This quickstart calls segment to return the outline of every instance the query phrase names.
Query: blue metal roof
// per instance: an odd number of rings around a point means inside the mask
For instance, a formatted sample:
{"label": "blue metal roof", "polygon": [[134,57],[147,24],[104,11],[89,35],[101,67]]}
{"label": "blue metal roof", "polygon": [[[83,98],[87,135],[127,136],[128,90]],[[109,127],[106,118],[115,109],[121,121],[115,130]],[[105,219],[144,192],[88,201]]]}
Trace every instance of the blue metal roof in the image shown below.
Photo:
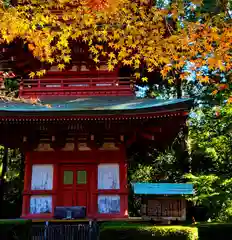
{"label": "blue metal roof", "polygon": [[194,194],[193,185],[194,184],[186,183],[134,183],[133,185],[134,193],[136,194],[140,194],[159,195],[190,195]]}

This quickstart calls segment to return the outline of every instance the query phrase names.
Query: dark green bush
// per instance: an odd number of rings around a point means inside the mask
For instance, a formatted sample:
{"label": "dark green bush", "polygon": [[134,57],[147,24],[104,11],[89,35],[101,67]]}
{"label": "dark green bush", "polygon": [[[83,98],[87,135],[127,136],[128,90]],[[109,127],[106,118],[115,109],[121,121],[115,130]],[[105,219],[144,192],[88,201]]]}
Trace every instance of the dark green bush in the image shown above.
{"label": "dark green bush", "polygon": [[132,224],[134,223],[129,224],[123,223],[124,224],[117,223],[119,224],[105,224],[101,226],[100,235],[100,240],[197,240],[198,238],[197,228],[192,227],[176,226],[151,226],[143,224]]}
{"label": "dark green bush", "polygon": [[30,239],[31,227],[31,221],[29,220],[21,220],[23,219],[15,220],[9,220],[3,219],[1,220],[0,221],[0,239],[3,240],[28,240]]}
{"label": "dark green bush", "polygon": [[227,240],[232,239],[232,224],[230,223],[212,223],[208,224],[201,224],[197,226],[198,228],[198,230],[199,240]]}

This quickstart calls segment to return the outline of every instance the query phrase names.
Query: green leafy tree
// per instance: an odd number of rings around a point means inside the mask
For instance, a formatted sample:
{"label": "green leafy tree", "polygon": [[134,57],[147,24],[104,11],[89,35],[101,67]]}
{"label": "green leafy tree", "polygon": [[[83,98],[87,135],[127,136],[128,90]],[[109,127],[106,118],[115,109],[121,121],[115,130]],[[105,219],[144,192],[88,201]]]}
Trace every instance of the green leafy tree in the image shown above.
{"label": "green leafy tree", "polygon": [[213,174],[203,175],[198,175],[188,174],[185,175],[186,179],[194,184],[195,190],[195,195],[188,199],[194,203],[194,204],[199,206],[203,206],[207,208],[207,216],[213,220],[222,221],[232,221],[232,184],[232,178],[227,178],[223,176],[218,176]]}
{"label": "green leafy tree", "polygon": [[192,112],[192,117],[188,120],[189,130],[188,142],[189,150],[189,154],[191,162],[191,174],[184,175],[186,179],[194,184],[196,192],[195,196],[191,200],[198,206],[205,206],[208,210],[208,216],[212,219],[223,221],[231,221],[232,217],[231,213],[232,207],[231,203],[232,195],[231,183],[232,181],[232,135],[231,126],[232,108],[231,104],[224,104],[222,100],[220,105],[210,106],[205,106],[197,108]]}
{"label": "green leafy tree", "polygon": [[24,178],[24,158],[21,153],[17,150],[12,150],[5,147],[5,148],[1,146],[0,149],[0,206],[0,218],[9,218],[20,217],[22,204],[23,176]]}

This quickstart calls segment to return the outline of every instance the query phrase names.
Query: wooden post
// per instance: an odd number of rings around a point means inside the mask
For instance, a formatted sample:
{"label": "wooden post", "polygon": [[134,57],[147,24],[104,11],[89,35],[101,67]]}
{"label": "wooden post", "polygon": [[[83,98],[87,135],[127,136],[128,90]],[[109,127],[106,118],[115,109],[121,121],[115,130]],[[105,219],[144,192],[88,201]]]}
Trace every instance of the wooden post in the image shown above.
{"label": "wooden post", "polygon": [[32,170],[31,168],[30,157],[29,153],[26,153],[25,156],[25,166],[24,179],[24,183],[23,200],[22,213],[22,217],[26,216],[29,212],[30,201],[28,193],[31,187],[30,184],[31,184]]}
{"label": "wooden post", "polygon": [[60,177],[59,170],[59,165],[57,162],[53,164],[53,189],[52,189],[54,193],[52,197],[52,213],[54,216],[54,209],[57,205],[58,203],[57,201],[58,197],[58,193],[59,177]]}

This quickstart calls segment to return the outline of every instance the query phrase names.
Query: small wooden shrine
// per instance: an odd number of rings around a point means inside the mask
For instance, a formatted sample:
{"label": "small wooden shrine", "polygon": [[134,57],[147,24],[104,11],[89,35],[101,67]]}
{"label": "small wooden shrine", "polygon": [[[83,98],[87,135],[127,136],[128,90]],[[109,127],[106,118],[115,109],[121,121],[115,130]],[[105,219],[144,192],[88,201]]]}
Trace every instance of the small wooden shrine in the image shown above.
{"label": "small wooden shrine", "polygon": [[134,193],[137,195],[141,195],[142,197],[141,211],[140,211],[142,218],[147,220],[162,221],[186,221],[186,201],[184,196],[193,194],[193,185],[188,183],[136,183],[133,185]]}
{"label": "small wooden shrine", "polygon": [[[25,171],[22,214],[22,218],[38,218],[42,219],[53,218],[55,208],[65,206],[69,207],[76,206],[82,206],[86,208],[86,218],[128,218],[127,156],[126,150],[133,142],[139,141],[160,146],[164,142],[171,142],[185,123],[191,103],[190,99],[159,100],[153,99],[137,99],[134,93],[134,79],[119,68],[109,73],[103,61],[98,70],[87,62],[82,46],[74,45],[73,62],[65,71],[59,72],[55,66],[45,67],[49,70],[46,75],[39,79],[28,79],[26,72],[41,67],[37,60],[33,59],[28,51],[19,47],[9,49],[14,52],[14,69],[20,70],[24,69],[25,73],[20,83],[19,95],[24,98],[38,98],[42,105],[19,102],[10,102],[0,101],[0,143],[12,148],[21,148],[25,156]],[[13,54],[5,50],[5,54]]]}

